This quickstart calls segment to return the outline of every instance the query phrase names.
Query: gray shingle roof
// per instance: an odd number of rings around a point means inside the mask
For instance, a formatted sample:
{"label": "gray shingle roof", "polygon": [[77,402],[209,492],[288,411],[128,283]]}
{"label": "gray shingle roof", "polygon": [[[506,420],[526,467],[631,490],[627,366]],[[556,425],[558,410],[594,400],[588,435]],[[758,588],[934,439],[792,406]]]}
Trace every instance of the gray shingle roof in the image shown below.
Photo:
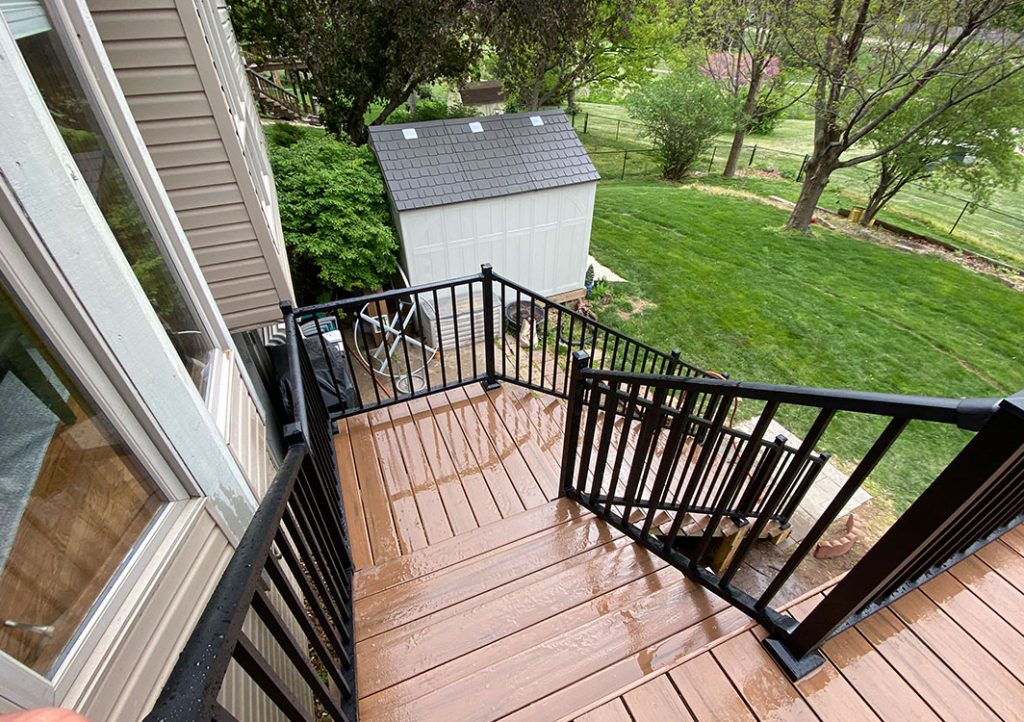
{"label": "gray shingle roof", "polygon": [[[381,167],[390,197],[398,211],[442,205],[599,180],[599,175],[562,110],[547,111],[370,127],[370,143]],[[473,133],[469,125],[474,122],[481,124],[482,132]],[[417,138],[408,140],[403,132],[414,128]],[[539,116],[544,124],[534,125],[533,116]]]}

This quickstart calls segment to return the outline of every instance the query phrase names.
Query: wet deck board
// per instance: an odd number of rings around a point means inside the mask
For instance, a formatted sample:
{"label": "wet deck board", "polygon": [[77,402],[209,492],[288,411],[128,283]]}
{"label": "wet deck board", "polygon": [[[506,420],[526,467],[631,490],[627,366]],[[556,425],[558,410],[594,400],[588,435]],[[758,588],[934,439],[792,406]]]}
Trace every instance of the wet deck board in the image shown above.
{"label": "wet deck board", "polygon": [[[1021,685],[1021,633],[1010,619],[1019,622],[1024,609],[1024,592],[1007,579],[1024,580],[1024,547],[1015,548],[1023,538],[1018,529],[1012,539],[998,540],[911,593],[825,643],[826,664],[815,673],[793,685],[781,672],[759,644],[765,633],[760,626],[733,636],[726,635],[709,649],[675,667],[624,690],[618,697],[636,722],[667,719],[666,711],[680,704],[693,719],[803,719],[844,720],[1011,719],[1020,718],[1024,691]],[[821,595],[795,605],[790,611],[798,620],[807,614]],[[607,707],[609,697],[593,700],[590,707]],[[577,719],[586,719],[587,706],[578,709]]]}

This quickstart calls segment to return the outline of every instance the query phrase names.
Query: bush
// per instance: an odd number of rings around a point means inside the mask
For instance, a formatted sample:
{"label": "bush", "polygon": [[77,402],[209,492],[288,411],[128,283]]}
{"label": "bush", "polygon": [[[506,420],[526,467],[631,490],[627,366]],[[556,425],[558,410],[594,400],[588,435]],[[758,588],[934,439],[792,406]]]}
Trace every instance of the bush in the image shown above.
{"label": "bush", "polygon": [[477,111],[460,103],[449,106],[445,100],[420,100],[417,104],[415,117],[411,116],[406,105],[391,113],[384,124],[395,124],[459,118],[475,117],[479,115]]}
{"label": "bush", "polygon": [[709,148],[715,136],[729,129],[734,117],[729,104],[714,82],[695,70],[683,70],[660,78],[631,94],[627,100],[628,113],[642,126],[641,136],[649,139],[660,154],[664,178],[677,180],[687,173],[703,152]]}
{"label": "bush", "polygon": [[367,147],[355,147],[319,130],[278,124],[268,129],[267,135],[271,145],[270,156],[276,182],[282,223],[300,303],[306,303],[340,291],[363,291],[377,289],[395,273],[397,243],[385,194],[384,183],[375,160]]}

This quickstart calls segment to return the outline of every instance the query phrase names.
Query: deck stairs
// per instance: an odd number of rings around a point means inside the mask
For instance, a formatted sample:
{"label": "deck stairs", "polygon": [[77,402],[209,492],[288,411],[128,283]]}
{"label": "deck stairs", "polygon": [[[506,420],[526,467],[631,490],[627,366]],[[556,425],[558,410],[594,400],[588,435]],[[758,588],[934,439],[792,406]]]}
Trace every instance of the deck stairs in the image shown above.
{"label": "deck stairs", "polygon": [[[562,498],[356,573],[355,612],[361,720],[430,720],[555,719],[572,715],[597,699],[673,665],[727,635],[750,626],[748,618],[573,502]],[[655,523],[668,524],[668,516],[660,513]]]}

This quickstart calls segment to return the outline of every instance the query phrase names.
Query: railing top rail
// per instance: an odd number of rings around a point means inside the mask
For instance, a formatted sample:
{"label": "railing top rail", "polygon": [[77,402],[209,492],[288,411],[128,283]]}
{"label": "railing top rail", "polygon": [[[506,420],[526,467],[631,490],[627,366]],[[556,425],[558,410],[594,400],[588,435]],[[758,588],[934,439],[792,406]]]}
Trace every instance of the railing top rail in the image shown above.
{"label": "railing top rail", "polygon": [[[668,359],[670,355],[661,350],[637,340],[618,330],[606,325],[595,319],[587,318],[587,322],[596,328],[620,338],[628,340],[639,348]],[[572,314],[581,315],[563,304],[550,300],[499,274],[494,272],[494,279],[501,282],[509,287],[536,298],[544,298],[545,302],[560,308],[565,312]],[[709,372],[678,359],[676,361],[679,365],[693,370],[706,375]]]}
{"label": "railing top rail", "polygon": [[360,305],[373,302],[406,297],[410,295],[430,292],[459,285],[463,285],[483,280],[483,274],[475,274],[414,286],[399,288],[367,294],[351,298],[326,302],[293,309],[293,313],[297,316],[307,316],[312,314],[336,310],[345,306]]}
{"label": "railing top rail", "polygon": [[160,722],[164,720],[209,719],[230,660],[233,649],[251,600],[258,586],[262,570],[307,453],[306,445],[298,444],[289,448],[284,462],[237,546],[212,596],[213,602],[206,607],[195,626],[152,710],[146,718],[147,722]]}
{"label": "railing top rail", "polygon": [[992,416],[1002,399],[996,398],[975,398],[957,399],[782,385],[703,378],[690,378],[585,368],[581,371],[582,377],[599,381],[640,382],[653,387],[723,393],[750,399],[772,401],[838,411],[847,411],[942,423],[955,424],[963,429],[977,430]]}

